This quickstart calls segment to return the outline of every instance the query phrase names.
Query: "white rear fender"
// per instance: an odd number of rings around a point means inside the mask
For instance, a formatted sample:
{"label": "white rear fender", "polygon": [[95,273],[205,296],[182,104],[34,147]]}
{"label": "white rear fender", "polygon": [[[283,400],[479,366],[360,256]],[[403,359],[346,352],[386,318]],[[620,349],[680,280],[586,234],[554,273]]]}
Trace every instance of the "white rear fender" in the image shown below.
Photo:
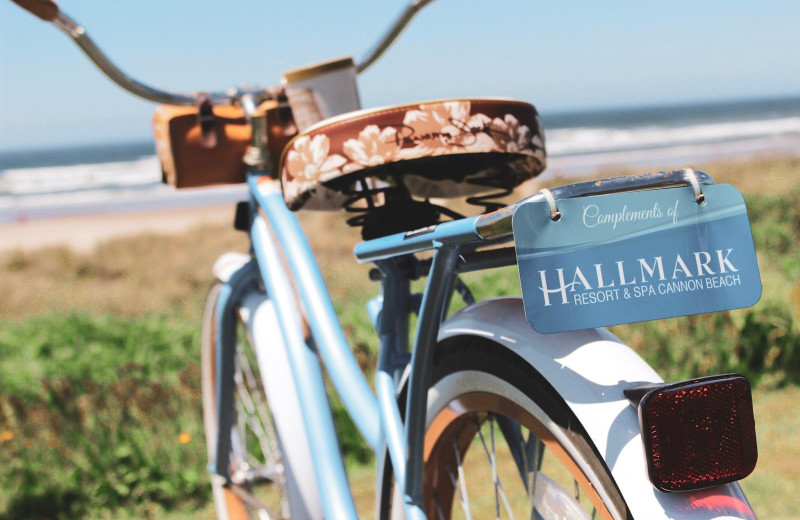
{"label": "white rear fender", "polygon": [[500,298],[477,303],[455,314],[443,324],[439,339],[463,335],[481,336],[503,345],[524,359],[547,380],[564,399],[582,424],[611,472],[634,518],[647,520],[662,519],[755,519],[754,515],[738,484],[729,484],[691,493],[664,493],[655,489],[648,479],[637,413],[622,393],[626,388],[649,382],[662,382],[661,378],[644,360],[604,328],[549,335],[542,335],[532,329],[525,318],[522,300],[518,298]]}

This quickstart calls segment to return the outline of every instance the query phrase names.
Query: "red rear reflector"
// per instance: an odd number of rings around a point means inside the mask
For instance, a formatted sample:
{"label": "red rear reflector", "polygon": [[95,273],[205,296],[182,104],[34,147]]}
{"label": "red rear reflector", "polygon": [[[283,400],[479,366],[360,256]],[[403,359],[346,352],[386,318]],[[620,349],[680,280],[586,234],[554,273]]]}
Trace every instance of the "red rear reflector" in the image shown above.
{"label": "red rear reflector", "polygon": [[650,480],[656,488],[662,491],[689,491],[738,480],[750,474],[755,467],[757,456],[754,419],[750,386],[746,378],[735,374],[703,378],[664,386],[645,394],[639,405],[639,414]]}

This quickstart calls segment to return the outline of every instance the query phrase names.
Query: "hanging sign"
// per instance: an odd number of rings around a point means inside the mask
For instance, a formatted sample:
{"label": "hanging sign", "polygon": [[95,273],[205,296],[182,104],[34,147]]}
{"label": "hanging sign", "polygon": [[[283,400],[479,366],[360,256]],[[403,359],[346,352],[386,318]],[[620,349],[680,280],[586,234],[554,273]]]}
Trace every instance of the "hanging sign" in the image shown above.
{"label": "hanging sign", "polygon": [[748,217],[742,195],[731,185],[702,186],[706,201],[701,205],[696,202],[693,188],[686,187],[619,193],[558,200],[557,207],[562,217],[557,221],[550,220],[551,206],[547,201],[530,202],[519,207],[513,216],[513,229],[526,317],[533,328],[544,334],[748,307],[759,301],[762,288]]}

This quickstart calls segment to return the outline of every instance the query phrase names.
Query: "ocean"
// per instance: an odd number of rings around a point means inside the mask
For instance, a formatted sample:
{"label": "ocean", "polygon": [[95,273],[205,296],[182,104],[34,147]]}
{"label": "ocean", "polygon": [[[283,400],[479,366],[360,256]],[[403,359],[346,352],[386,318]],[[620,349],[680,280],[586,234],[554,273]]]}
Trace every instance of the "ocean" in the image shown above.
{"label": "ocean", "polygon": [[[800,97],[629,108],[542,113],[548,156],[548,169],[545,175],[577,176],[588,175],[600,168],[609,171],[615,167],[640,168],[644,171],[693,165],[711,159],[733,159],[762,154],[800,155]],[[73,215],[194,207],[243,200],[246,192],[243,185],[175,191],[164,184],[152,141],[119,144],[52,149],[0,152],[0,223]]]}

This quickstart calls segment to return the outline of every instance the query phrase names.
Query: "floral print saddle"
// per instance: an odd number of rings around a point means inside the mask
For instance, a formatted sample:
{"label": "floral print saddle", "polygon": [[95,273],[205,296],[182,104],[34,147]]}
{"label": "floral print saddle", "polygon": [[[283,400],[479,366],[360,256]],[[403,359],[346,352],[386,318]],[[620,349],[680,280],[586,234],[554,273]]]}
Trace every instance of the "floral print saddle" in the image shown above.
{"label": "floral print saddle", "polygon": [[291,209],[337,210],[343,207],[356,190],[402,182],[413,196],[423,198],[450,198],[512,188],[542,172],[547,164],[542,130],[536,109],[528,103],[505,99],[483,98],[439,101],[358,111],[331,118],[306,129],[287,144],[280,161],[281,180],[285,201]]}

